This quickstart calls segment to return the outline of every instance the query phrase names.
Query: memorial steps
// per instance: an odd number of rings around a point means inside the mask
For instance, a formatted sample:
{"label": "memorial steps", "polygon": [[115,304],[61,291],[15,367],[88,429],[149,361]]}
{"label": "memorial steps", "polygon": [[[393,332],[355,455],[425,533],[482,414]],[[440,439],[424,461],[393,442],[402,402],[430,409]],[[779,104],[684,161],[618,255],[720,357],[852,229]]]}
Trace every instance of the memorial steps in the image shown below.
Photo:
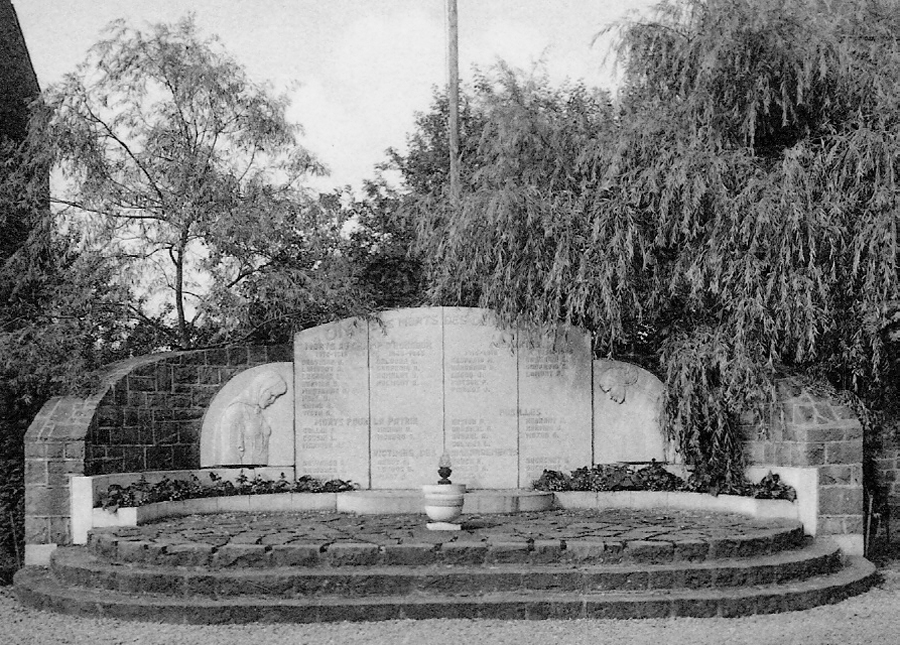
{"label": "memorial steps", "polygon": [[[361,533],[335,540],[311,525],[307,539],[298,542],[279,527],[266,525],[234,534],[225,544],[186,540],[183,536],[198,533],[199,522],[173,538],[168,528],[136,527],[92,530],[88,546],[58,548],[49,568],[27,567],[16,574],[15,587],[21,601],[31,606],[73,614],[171,622],[204,623],[363,621],[418,618],[632,618],[678,616],[734,616],[804,609],[841,600],[869,589],[878,579],[873,565],[860,557],[844,557],[833,542],[805,537],[799,523],[782,521],[763,526],[757,521],[724,537],[721,525],[705,533],[696,527],[678,528],[666,517],[667,539],[654,539],[646,516],[619,533],[647,539],[578,537],[579,533],[616,533],[590,514],[580,523],[560,527],[560,539],[521,539],[515,518],[482,531],[416,532],[404,543],[373,543],[364,520],[350,515],[339,528],[351,526]],[[570,511],[565,518],[580,519]]]}

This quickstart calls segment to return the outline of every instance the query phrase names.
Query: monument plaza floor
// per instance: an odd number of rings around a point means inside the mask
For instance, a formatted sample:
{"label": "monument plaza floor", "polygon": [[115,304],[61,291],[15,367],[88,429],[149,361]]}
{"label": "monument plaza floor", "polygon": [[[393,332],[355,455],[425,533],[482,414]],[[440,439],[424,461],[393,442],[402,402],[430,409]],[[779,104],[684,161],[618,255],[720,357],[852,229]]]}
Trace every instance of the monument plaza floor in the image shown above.
{"label": "monument plaza floor", "polygon": [[844,557],[834,542],[809,538],[796,520],[752,519],[738,515],[664,509],[553,510],[510,514],[463,514],[461,531],[430,531],[422,514],[360,515],[326,512],[226,513],[169,518],[139,526],[94,528],[86,546],[62,547],[54,551],[49,568],[27,567],[16,575],[17,596],[28,605],[67,613],[170,622],[214,623],[363,621],[414,618],[630,618],[680,616],[731,616],[796,610],[834,602],[866,590],[877,580],[873,565],[860,557]]}
{"label": "monument plaza floor", "polygon": [[[425,516],[409,514],[367,515],[320,512],[280,513],[231,513],[170,518],[141,526],[94,530],[93,541],[107,548],[115,540],[118,549],[150,553],[177,545],[179,553],[214,556],[224,548],[244,548],[243,564],[263,563],[276,547],[297,547],[318,555],[322,563],[339,564],[334,551],[355,552],[357,560],[375,563],[386,548],[407,547],[409,556],[419,564],[442,562],[441,551],[448,547],[469,553],[465,561],[474,562],[482,555],[487,561],[524,562],[535,558],[534,552],[542,550],[555,558],[574,562],[666,559],[667,553],[679,560],[770,552],[801,536],[796,521],[758,520],[736,515],[673,510],[608,509],[604,510],[567,510],[463,516],[460,531],[434,531],[427,529]],[[260,549],[246,549],[253,544]]]}

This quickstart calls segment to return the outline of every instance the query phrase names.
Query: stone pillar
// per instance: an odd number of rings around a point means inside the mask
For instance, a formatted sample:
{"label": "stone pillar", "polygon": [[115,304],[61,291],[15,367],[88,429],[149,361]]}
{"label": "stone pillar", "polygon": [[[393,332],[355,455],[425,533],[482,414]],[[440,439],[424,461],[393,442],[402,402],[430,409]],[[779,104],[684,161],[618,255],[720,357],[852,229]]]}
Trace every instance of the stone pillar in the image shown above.
{"label": "stone pillar", "polygon": [[815,390],[786,379],[779,384],[779,405],[770,424],[753,424],[745,428],[746,446],[750,461],[755,466],[815,467],[818,472],[818,535],[831,535],[848,553],[862,553],[864,512],[863,489],[863,428],[854,411],[823,388]]}
{"label": "stone pillar", "polygon": [[69,475],[84,474],[84,436],[96,406],[96,400],[84,400],[73,397],[57,397],[47,402],[30,425],[25,441],[25,526],[26,564],[41,564],[57,545],[71,542],[69,516]]}

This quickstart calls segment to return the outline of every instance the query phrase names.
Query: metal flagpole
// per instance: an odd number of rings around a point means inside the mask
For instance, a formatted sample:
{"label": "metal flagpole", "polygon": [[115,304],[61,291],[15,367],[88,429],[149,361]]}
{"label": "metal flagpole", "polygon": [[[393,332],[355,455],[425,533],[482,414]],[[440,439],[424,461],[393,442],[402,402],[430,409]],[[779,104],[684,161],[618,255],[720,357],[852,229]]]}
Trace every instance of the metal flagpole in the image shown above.
{"label": "metal flagpole", "polygon": [[453,205],[457,205],[460,193],[459,154],[459,81],[458,58],[458,19],[457,0],[447,0],[448,30],[448,48],[449,86],[448,91],[449,113],[449,125],[450,185],[451,198]]}

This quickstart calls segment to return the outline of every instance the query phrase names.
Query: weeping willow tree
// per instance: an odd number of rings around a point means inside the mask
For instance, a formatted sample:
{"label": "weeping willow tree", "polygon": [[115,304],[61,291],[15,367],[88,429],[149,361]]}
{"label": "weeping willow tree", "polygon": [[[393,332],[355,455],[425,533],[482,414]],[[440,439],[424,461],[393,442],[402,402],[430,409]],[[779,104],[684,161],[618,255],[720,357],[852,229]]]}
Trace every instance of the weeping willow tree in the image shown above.
{"label": "weeping willow tree", "polygon": [[624,81],[615,107],[586,92],[559,92],[507,72],[482,100],[487,119],[464,198],[455,210],[434,194],[418,199],[419,241],[431,261],[431,298],[442,304],[476,304],[496,309],[507,322],[549,325],[563,320],[594,330],[597,353],[614,356],[644,348],[667,385],[667,427],[685,457],[709,477],[726,484],[742,477],[739,412],[772,401],[774,378],[784,370],[812,374],[871,399],[892,362],[891,329],[896,320],[898,296],[897,236],[898,212],[897,174],[900,144],[900,4],[892,0],[831,3],[811,0],[686,0],[659,4],[651,17],[614,26]]}

